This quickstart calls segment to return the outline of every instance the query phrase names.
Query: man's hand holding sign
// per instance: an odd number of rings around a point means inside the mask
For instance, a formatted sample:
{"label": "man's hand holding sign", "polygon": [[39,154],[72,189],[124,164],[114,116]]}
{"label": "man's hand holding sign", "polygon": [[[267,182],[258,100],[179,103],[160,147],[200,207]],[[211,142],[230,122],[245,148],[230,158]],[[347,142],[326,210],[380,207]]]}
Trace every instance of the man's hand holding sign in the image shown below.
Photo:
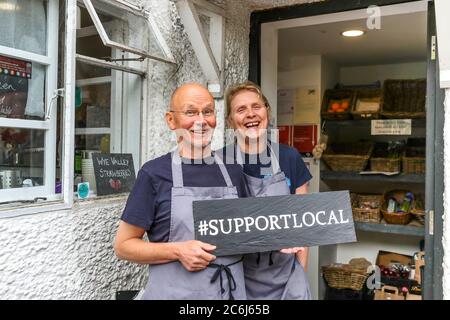
{"label": "man's hand holding sign", "polygon": [[356,241],[355,232],[349,195],[348,191],[341,191],[337,192],[328,192],[304,195],[291,195],[256,198],[249,198],[217,200],[193,201],[195,235],[198,240],[218,246],[214,252],[215,256],[260,252],[303,246],[307,247],[352,242]]}

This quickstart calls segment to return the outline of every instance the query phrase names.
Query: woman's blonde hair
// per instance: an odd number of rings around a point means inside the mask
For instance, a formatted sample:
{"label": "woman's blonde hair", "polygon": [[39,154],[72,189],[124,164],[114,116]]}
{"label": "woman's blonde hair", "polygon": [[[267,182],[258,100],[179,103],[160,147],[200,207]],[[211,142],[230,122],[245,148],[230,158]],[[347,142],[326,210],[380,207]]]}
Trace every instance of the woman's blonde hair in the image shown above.
{"label": "woman's blonde hair", "polygon": [[243,91],[250,91],[255,93],[263,100],[264,104],[267,108],[270,108],[270,106],[267,99],[262,92],[260,87],[256,84],[250,81],[247,81],[242,83],[234,85],[229,88],[228,89],[226,93],[225,99],[226,105],[226,118],[229,118],[231,111],[231,102],[235,96],[239,93]]}

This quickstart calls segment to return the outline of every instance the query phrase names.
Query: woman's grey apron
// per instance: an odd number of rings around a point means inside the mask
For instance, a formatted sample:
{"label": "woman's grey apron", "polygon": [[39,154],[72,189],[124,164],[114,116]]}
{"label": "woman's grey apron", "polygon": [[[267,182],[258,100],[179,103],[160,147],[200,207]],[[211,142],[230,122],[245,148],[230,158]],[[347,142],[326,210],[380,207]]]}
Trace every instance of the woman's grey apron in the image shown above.
{"label": "woman's grey apron", "polygon": [[[287,254],[276,251],[271,252],[267,252],[248,254],[244,256],[244,269],[247,298],[251,300],[269,299],[274,300],[307,300],[311,299],[309,284],[306,274],[302,266],[297,260],[295,254]],[[258,197],[285,195],[290,194],[290,190],[286,180],[285,174],[280,169],[278,160],[271,146],[269,145],[270,151],[272,175],[268,176],[262,179],[245,174],[246,181],[252,195]],[[242,154],[238,145],[236,145],[237,154],[236,157],[237,161],[242,164]]]}
{"label": "woman's grey apron", "polygon": [[[187,271],[179,261],[149,266],[149,279],[142,299],[149,300],[184,299],[198,300],[246,299],[245,286],[242,261],[242,256],[229,256],[225,257],[219,257],[215,260],[204,270],[193,272]],[[233,185],[229,175],[222,161],[214,154],[215,160],[219,167],[226,183],[227,187],[189,187],[183,186],[183,180],[181,162],[178,152],[172,152],[172,169],[173,185],[171,199],[171,216],[169,242],[180,242],[194,239],[194,226],[192,206],[192,201],[214,199],[229,199],[238,197],[237,190]]]}

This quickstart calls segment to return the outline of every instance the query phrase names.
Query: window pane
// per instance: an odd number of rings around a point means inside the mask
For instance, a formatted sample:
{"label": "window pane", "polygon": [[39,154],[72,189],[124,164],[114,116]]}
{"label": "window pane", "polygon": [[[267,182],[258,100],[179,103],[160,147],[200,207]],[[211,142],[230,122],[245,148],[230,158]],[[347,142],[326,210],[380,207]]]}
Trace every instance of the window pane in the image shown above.
{"label": "window pane", "polygon": [[77,191],[77,185],[81,182],[89,182],[90,186],[94,193],[96,193],[95,179],[93,170],[92,155],[93,152],[110,153],[110,134],[94,135],[86,134],[88,135],[76,135],[75,138],[74,182],[74,191]]}
{"label": "window pane", "polygon": [[76,79],[82,79],[100,77],[106,76],[110,76],[111,74],[111,69],[108,69],[96,66],[82,62],[77,61],[76,66]]}
{"label": "window pane", "polygon": [[39,130],[21,129],[0,127],[0,189],[17,188],[35,186],[42,186],[44,181],[44,152],[45,130]]}
{"label": "window pane", "polygon": [[[40,64],[27,62],[20,60],[0,56],[0,63],[3,63],[0,67],[0,117],[26,119],[43,120],[45,111],[44,105],[45,97],[46,67]],[[28,69],[31,78],[25,77],[15,71],[21,69],[13,66],[21,63],[25,63],[29,64]]]}
{"label": "window pane", "polygon": [[0,19],[2,27],[0,34],[0,45],[32,52],[37,54],[46,55],[46,44],[47,20],[46,15],[47,1],[41,0],[0,0]]}
{"label": "window pane", "polygon": [[110,128],[111,108],[111,83],[104,83],[106,84],[91,85],[79,87],[81,98],[81,105],[76,108],[76,128]]}
{"label": "window pane", "polygon": [[92,151],[104,153],[110,153],[110,134],[87,134],[85,135],[75,135],[75,148],[76,152],[74,153],[82,154],[86,151]]}
{"label": "window pane", "polygon": [[[163,51],[147,18],[137,15],[125,10],[113,10],[116,8],[110,7],[103,9],[105,5],[99,1],[93,0],[92,2],[107,34],[108,34],[109,39],[127,46],[144,51],[152,55],[164,58],[166,58],[164,51]],[[111,13],[106,13],[105,10],[111,11]]]}

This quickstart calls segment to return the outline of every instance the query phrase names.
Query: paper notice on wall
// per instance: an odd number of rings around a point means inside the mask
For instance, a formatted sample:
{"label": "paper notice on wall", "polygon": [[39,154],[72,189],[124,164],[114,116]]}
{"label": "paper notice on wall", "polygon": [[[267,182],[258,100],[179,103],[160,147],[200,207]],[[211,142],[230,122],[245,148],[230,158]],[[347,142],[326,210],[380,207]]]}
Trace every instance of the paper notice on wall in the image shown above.
{"label": "paper notice on wall", "polygon": [[411,119],[391,119],[387,120],[371,120],[371,135],[411,135],[411,126],[412,122]]}
{"label": "paper notice on wall", "polygon": [[279,89],[277,95],[277,125],[292,125],[293,121],[293,117],[295,97],[295,89]]}
{"label": "paper notice on wall", "polygon": [[291,114],[293,114],[294,109],[295,95],[295,89],[279,89],[278,92],[277,101],[278,115]]}
{"label": "paper notice on wall", "polygon": [[315,123],[320,123],[320,93],[317,86],[304,86],[297,89],[295,93],[294,116],[294,124]]}

